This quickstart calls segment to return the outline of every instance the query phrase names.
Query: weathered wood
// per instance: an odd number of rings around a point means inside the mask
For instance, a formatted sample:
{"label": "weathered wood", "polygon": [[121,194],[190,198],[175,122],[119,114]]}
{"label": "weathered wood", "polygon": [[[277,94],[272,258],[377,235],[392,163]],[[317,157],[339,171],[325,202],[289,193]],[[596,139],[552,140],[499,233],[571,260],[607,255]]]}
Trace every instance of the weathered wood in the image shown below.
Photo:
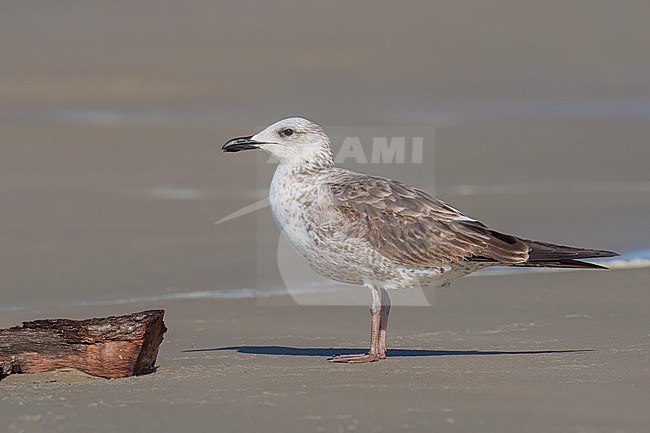
{"label": "weathered wood", "polygon": [[35,373],[54,370],[67,367],[75,368],[92,375],[107,378],[117,378],[152,373],[154,369],[159,347],[166,329],[163,319],[164,310],[149,310],[130,315],[82,320],[54,319],[25,322],[20,326],[7,329],[0,329],[0,378],[13,373]]}

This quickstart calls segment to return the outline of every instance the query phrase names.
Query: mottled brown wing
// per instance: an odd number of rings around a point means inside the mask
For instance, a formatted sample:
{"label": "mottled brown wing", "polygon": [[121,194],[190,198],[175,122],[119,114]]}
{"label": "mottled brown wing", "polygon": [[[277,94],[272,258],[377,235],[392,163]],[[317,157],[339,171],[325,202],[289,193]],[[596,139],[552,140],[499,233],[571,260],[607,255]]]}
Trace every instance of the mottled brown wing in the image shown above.
{"label": "mottled brown wing", "polygon": [[525,262],[528,257],[528,247],[516,237],[502,234],[489,229],[481,223],[463,216],[460,212],[426,193],[400,182],[378,177],[356,175],[351,172],[335,182],[329,184],[336,208],[350,221],[350,227],[366,238],[382,255],[405,265],[417,267],[431,267],[445,263],[455,263],[468,260],[511,264]]}

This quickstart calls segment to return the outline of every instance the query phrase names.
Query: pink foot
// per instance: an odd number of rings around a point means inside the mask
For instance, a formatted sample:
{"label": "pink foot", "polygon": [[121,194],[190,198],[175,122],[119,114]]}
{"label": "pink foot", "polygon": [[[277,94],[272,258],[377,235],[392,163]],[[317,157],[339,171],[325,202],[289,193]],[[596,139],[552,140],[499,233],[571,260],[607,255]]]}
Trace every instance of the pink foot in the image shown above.
{"label": "pink foot", "polygon": [[378,354],[366,353],[368,354],[362,354],[342,355],[334,356],[328,359],[329,362],[340,363],[361,363],[374,362],[379,360],[385,358],[385,354],[383,358]]}

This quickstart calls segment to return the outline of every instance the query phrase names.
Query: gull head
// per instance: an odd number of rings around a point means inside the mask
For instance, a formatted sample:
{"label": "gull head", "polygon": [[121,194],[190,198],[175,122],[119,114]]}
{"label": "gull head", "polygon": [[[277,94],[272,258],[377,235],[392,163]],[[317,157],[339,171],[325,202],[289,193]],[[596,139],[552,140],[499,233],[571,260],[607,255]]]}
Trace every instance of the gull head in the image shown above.
{"label": "gull head", "polygon": [[228,141],[222,148],[222,152],[235,152],[254,149],[261,149],[268,152],[278,160],[280,164],[323,165],[333,165],[333,160],[330,139],[321,127],[315,123],[304,118],[294,117],[281,120],[271,125],[254,135],[243,137],[234,138]]}

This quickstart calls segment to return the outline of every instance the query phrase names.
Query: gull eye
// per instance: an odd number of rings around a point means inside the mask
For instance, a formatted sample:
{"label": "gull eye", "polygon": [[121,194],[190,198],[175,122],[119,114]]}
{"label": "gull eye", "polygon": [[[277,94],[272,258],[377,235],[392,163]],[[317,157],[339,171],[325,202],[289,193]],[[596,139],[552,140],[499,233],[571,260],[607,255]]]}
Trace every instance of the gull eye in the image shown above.
{"label": "gull eye", "polygon": [[282,131],[282,135],[286,136],[288,137],[293,135],[295,131],[294,130],[290,128],[287,128]]}

